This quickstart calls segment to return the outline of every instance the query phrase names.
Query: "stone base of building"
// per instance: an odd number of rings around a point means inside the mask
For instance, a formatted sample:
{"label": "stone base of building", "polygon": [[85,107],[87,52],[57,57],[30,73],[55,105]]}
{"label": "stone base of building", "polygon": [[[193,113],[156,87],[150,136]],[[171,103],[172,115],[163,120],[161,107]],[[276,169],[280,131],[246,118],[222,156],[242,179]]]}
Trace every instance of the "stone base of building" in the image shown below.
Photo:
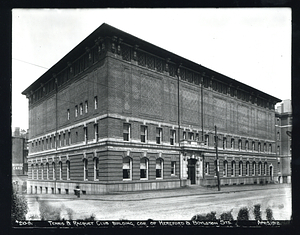
{"label": "stone base of building", "polygon": [[105,194],[115,192],[129,192],[134,191],[153,190],[164,189],[179,188],[186,185],[178,179],[176,180],[171,180],[147,181],[143,182],[139,181],[129,181],[110,183],[91,182],[87,181],[86,182],[66,181],[37,181],[29,180],[27,183],[27,193],[30,194],[75,194],[75,189],[79,188],[82,195],[88,194],[92,195],[97,194]]}
{"label": "stone base of building", "polygon": [[[220,185],[242,185],[261,184],[266,184],[275,182],[271,180],[270,177],[271,176],[259,176],[257,177],[235,177],[221,178],[220,181]],[[216,186],[217,184],[217,177],[209,179],[205,179],[203,180],[201,185],[204,186]]]}

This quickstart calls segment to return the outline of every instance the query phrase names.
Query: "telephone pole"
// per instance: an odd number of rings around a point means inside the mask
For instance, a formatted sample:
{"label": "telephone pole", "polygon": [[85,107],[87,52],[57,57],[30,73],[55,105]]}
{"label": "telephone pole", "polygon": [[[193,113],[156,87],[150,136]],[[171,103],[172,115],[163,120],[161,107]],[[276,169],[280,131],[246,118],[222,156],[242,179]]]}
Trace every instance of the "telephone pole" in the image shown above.
{"label": "telephone pole", "polygon": [[220,183],[219,170],[219,166],[218,151],[218,143],[217,128],[215,124],[215,140],[216,156],[216,171],[217,179],[218,191],[220,191]]}

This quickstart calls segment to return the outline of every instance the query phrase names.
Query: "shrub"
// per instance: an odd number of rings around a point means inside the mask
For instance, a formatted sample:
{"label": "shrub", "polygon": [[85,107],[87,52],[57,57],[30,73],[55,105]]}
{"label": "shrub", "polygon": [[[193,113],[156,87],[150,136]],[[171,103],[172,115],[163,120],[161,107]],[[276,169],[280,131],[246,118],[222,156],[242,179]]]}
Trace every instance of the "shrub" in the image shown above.
{"label": "shrub", "polygon": [[17,194],[19,193],[13,192],[12,195],[11,212],[11,217],[12,221],[19,220],[24,220],[26,219],[26,215],[28,212],[28,206],[26,198],[22,195]]}
{"label": "shrub", "polygon": [[193,216],[191,220],[203,221],[204,220],[213,221],[217,221],[216,216],[216,212],[209,212],[211,213],[203,214],[198,214],[194,216]]}
{"label": "shrub", "polygon": [[270,221],[274,220],[273,216],[273,212],[272,209],[268,208],[266,210],[266,217],[268,221]]}
{"label": "shrub", "polygon": [[84,219],[86,221],[94,221],[95,219],[95,215],[93,214],[91,215],[89,215],[91,216]]}
{"label": "shrub", "polygon": [[60,216],[61,210],[62,209],[51,206],[48,202],[44,201],[39,201],[39,205],[40,215],[41,220],[61,220]]}
{"label": "shrub", "polygon": [[254,212],[255,220],[261,220],[262,219],[261,216],[261,205],[260,204],[256,204],[255,206],[254,204]]}
{"label": "shrub", "polygon": [[220,219],[223,220],[232,221],[233,220],[232,211],[232,210],[227,212],[223,212],[220,216]]}
{"label": "shrub", "polygon": [[238,213],[237,220],[244,221],[249,220],[249,209],[247,207],[244,207],[240,208],[240,209]]}

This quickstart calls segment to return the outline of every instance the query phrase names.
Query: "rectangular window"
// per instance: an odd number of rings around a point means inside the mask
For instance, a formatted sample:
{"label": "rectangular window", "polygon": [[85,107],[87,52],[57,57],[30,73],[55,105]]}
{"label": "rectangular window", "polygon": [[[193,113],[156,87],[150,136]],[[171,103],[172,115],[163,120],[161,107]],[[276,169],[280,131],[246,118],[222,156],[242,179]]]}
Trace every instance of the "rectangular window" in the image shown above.
{"label": "rectangular window", "polygon": [[209,135],[205,135],[205,145],[208,146],[209,144]]}
{"label": "rectangular window", "polygon": [[131,127],[130,124],[126,123],[124,123],[123,126],[123,140],[125,141],[129,141],[130,139],[130,131]]}
{"label": "rectangular window", "polygon": [[97,96],[95,96],[94,99],[94,109],[97,109],[98,107],[98,103]]}
{"label": "rectangular window", "polygon": [[78,115],[78,106],[76,104],[75,109],[75,117],[79,116]]}
{"label": "rectangular window", "polygon": [[235,143],[233,137],[231,140],[231,149],[234,149],[235,147]]}
{"label": "rectangular window", "polygon": [[183,131],[183,140],[186,140],[186,133],[187,132]]}
{"label": "rectangular window", "polygon": [[161,144],[162,138],[162,128],[156,128],[156,142],[157,144]]}
{"label": "rectangular window", "polygon": [[176,136],[176,131],[174,130],[170,130],[170,145],[174,145],[175,144]]}
{"label": "rectangular window", "polygon": [[94,126],[95,136],[95,140],[98,141],[99,135],[98,128],[98,124],[95,124]]}
{"label": "rectangular window", "polygon": [[189,140],[194,140],[194,133],[193,132],[189,132],[188,135]]}
{"label": "rectangular window", "polygon": [[176,175],[176,161],[172,161],[171,164],[171,175]]}
{"label": "rectangular window", "polygon": [[88,113],[88,101],[85,101],[85,113]]}
{"label": "rectangular window", "polygon": [[205,174],[208,175],[209,173],[209,162],[206,162],[205,165]]}
{"label": "rectangular window", "polygon": [[67,120],[70,120],[70,110],[68,108],[67,113]]}
{"label": "rectangular window", "polygon": [[63,137],[63,145],[66,146],[66,137],[64,132]]}
{"label": "rectangular window", "polygon": [[226,149],[227,147],[227,140],[225,136],[223,139],[223,149]]}
{"label": "rectangular window", "polygon": [[141,142],[146,143],[147,141],[147,126],[141,126]]}
{"label": "rectangular window", "polygon": [[83,113],[83,104],[81,102],[80,107],[80,115],[84,114]]}
{"label": "rectangular window", "polygon": [[84,140],[86,144],[88,141],[88,132],[87,127],[84,127]]}
{"label": "rectangular window", "polygon": [[68,132],[68,145],[72,144],[71,143],[71,132]]}
{"label": "rectangular window", "polygon": [[61,147],[61,135],[59,135],[59,147]]}

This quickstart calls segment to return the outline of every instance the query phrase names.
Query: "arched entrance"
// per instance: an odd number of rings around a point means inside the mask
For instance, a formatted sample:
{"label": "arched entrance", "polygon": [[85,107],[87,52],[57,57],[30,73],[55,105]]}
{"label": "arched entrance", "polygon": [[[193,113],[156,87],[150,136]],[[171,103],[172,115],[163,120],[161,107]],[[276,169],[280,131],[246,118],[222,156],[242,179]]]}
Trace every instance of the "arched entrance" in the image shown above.
{"label": "arched entrance", "polygon": [[192,184],[196,184],[196,165],[197,159],[195,159],[191,158],[193,159],[188,159],[188,179],[189,179],[191,184],[194,185]]}

